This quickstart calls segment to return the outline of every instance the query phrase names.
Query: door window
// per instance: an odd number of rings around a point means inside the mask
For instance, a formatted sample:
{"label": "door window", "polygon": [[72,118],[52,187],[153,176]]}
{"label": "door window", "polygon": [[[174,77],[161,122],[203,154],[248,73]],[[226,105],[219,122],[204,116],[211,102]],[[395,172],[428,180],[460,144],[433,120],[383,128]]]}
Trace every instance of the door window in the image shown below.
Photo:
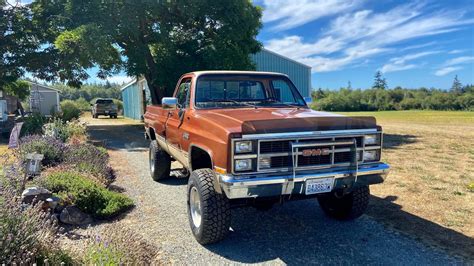
{"label": "door window", "polygon": [[190,102],[189,94],[191,82],[191,79],[184,79],[179,86],[178,90],[176,94],[176,97],[178,101],[178,107],[182,109],[189,107],[189,100]]}

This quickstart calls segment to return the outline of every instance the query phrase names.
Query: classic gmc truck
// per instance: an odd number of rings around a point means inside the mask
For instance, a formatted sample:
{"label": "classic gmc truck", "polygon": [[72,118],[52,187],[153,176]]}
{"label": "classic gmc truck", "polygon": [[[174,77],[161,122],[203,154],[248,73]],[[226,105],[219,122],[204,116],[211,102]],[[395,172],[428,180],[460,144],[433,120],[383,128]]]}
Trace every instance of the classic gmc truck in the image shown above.
{"label": "classic gmc truck", "polygon": [[230,229],[230,208],[248,206],[264,210],[271,208],[275,204],[291,200],[317,198],[322,209],[328,216],[344,220],[357,218],[363,214],[368,204],[370,194],[368,185],[382,183],[390,167],[380,161],[382,146],[382,130],[373,117],[350,117],[311,110],[288,77],[278,73],[235,71],[202,71],[185,74],[179,79],[173,97],[164,97],[161,105],[148,106],[144,117],[146,138],[150,139],[149,161],[151,176],[156,182],[170,177],[170,164],[175,160],[182,164],[190,175],[187,190],[187,205],[190,227],[197,241],[202,244],[214,243],[224,238]]}

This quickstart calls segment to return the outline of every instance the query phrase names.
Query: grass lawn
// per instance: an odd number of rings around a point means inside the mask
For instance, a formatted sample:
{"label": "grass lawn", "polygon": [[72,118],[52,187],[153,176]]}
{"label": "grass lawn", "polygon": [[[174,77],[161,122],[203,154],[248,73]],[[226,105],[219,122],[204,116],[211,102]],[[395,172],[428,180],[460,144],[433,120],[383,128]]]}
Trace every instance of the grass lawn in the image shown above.
{"label": "grass lawn", "polygon": [[[442,246],[449,245],[464,247],[469,254],[474,255],[474,118],[474,112],[422,111],[388,111],[386,112],[361,112],[341,113],[347,115],[366,116],[375,116],[379,125],[383,126],[384,134],[384,151],[382,160],[389,163],[393,169],[384,184],[371,186],[371,191],[376,199],[368,215],[375,216],[396,227],[421,236],[430,238]],[[406,213],[399,216],[395,215],[391,207],[396,206],[400,213]],[[436,229],[439,224],[442,228]],[[428,223],[433,221],[436,225]]]}

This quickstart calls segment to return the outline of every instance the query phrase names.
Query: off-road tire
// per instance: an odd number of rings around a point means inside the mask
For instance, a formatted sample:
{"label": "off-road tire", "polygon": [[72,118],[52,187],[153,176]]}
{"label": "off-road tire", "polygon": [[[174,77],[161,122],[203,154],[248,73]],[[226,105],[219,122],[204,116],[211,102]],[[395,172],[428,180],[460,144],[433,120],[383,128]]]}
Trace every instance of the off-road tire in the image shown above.
{"label": "off-road tire", "polygon": [[163,150],[158,144],[156,140],[152,140],[150,144],[149,151],[149,155],[150,173],[153,180],[157,181],[166,179],[170,177],[171,159],[168,153]]}
{"label": "off-road tire", "polygon": [[97,119],[98,117],[98,115],[97,114],[93,114],[93,118]]}
{"label": "off-road tire", "polygon": [[340,220],[350,220],[355,219],[359,217],[364,214],[367,208],[369,202],[370,194],[369,186],[362,186],[356,188],[350,193],[343,196],[338,196],[333,193],[319,196],[318,199],[320,205],[325,214],[333,218]]}
{"label": "off-road tire", "polygon": [[[220,194],[216,192],[213,181],[216,177],[214,172],[210,169],[199,169],[192,172],[188,181],[187,202],[188,218],[193,235],[200,244],[204,245],[218,242],[226,237],[229,231],[231,219],[230,206],[228,198],[224,194]],[[190,192],[193,187],[196,187],[200,197],[201,211],[201,222],[199,227],[195,226],[192,219],[190,203]]]}

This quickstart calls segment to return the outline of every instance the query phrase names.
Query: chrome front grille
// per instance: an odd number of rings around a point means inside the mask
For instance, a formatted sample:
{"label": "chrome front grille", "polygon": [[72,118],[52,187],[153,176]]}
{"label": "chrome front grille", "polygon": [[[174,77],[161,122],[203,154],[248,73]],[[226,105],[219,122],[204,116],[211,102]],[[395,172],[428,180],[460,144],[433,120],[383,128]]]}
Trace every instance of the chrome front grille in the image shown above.
{"label": "chrome front grille", "polygon": [[[364,161],[366,153],[375,152],[379,157],[382,145],[382,132],[375,129],[367,129],[365,130],[331,131],[313,132],[297,132],[248,135],[241,138],[232,139],[232,153],[231,168],[233,174],[248,174],[312,170],[334,168],[351,168],[360,165],[374,163],[381,158]],[[234,144],[240,141],[251,141],[255,147],[252,152],[236,154],[234,148]],[[251,159],[253,163],[253,169],[249,171],[234,171],[235,161],[243,159]],[[366,143],[366,135],[377,136],[377,142]],[[366,158],[373,158],[369,156]]]}
{"label": "chrome front grille", "polygon": [[[345,137],[340,137],[305,139],[277,140],[262,140],[258,142],[258,148],[259,152],[258,157],[260,163],[260,158],[265,159],[270,159],[270,168],[263,168],[258,164],[258,171],[273,170],[283,171],[288,170],[294,166],[297,169],[327,168],[339,166],[349,166],[355,162],[355,156],[357,156],[358,163],[362,163],[362,154],[364,147],[363,136]],[[299,146],[292,152],[291,150],[294,145]],[[308,150],[313,152],[308,156]],[[291,159],[293,155],[295,162]],[[321,151],[325,151],[326,155]]]}

